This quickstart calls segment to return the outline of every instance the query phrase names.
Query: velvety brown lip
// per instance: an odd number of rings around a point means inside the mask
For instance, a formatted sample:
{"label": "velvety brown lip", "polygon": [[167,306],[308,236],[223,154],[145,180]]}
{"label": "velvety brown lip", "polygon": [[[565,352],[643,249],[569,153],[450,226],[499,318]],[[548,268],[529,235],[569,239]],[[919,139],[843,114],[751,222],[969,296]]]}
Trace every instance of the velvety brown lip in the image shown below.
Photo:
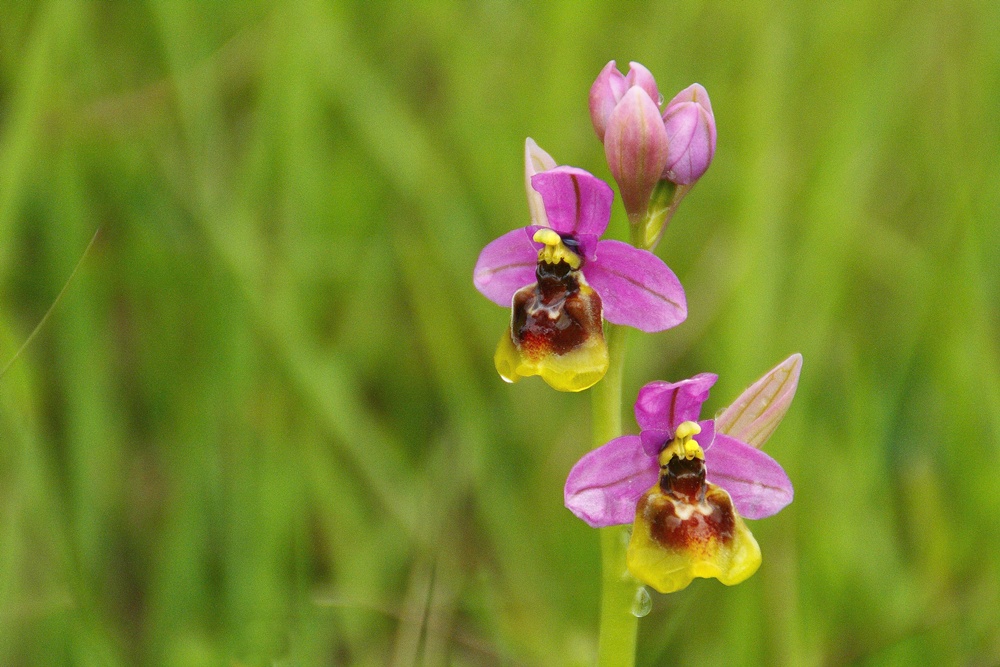
{"label": "velvety brown lip", "polygon": [[513,301],[512,332],[515,343],[528,358],[538,358],[546,353],[565,354],[583,344],[589,336],[602,331],[600,298],[595,292],[581,293],[578,272],[573,270],[564,261],[554,265],[540,262],[536,271],[537,284],[534,290],[516,294]]}

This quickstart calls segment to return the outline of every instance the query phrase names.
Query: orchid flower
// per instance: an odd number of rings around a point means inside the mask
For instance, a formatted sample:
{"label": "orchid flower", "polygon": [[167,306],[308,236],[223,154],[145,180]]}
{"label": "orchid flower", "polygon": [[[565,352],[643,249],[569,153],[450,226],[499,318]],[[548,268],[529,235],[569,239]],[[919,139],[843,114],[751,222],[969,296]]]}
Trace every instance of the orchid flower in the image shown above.
{"label": "orchid flower", "polygon": [[651,332],[669,329],[687,318],[685,294],[675,274],[656,255],[616,240],[599,240],[610,220],[613,192],[607,184],[582,169],[559,165],[529,138],[525,150],[526,185],[532,224],[506,233],[483,248],[474,270],[474,283],[481,293],[499,305],[512,308],[510,329],[502,336],[494,358],[499,375],[508,382],[539,374],[550,386],[563,391],[582,391],[602,379],[609,363],[601,319]]}
{"label": "orchid flower", "polygon": [[585,455],[570,471],[565,488],[565,504],[573,513],[593,527],[634,523],[627,555],[628,569],[637,579],[664,593],[683,589],[696,577],[714,577],[731,586],[753,575],[762,560],[759,547],[741,518],[758,519],[773,515],[792,502],[793,488],[781,465],[759,450],[784,416],[796,391],[802,359],[796,353],[764,375],[715,419],[699,421],[700,410],[718,376],[707,372],[677,383],[652,382],[641,388],[634,409],[641,433],[619,437]]}

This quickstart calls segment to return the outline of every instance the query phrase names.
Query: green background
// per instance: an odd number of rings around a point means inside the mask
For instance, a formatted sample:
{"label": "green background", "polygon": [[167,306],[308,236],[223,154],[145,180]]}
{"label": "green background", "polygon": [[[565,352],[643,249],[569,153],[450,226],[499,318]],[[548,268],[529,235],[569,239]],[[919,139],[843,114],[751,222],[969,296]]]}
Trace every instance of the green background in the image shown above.
{"label": "green background", "polygon": [[[610,177],[587,111],[588,88],[607,60],[644,62],[667,98],[696,80],[709,89],[719,129],[716,161],[682,205],[658,250],[686,287],[691,317],[674,331],[630,335],[625,384],[627,429],[635,393],[645,381],[719,372],[707,412],[723,407],[764,371],[796,350],[805,357],[797,399],[768,447],[796,484],[796,502],[775,517],[750,523],[765,555],[761,571],[734,589],[709,580],[655,600],[639,631],[639,664],[997,664],[1000,660],[1000,337],[998,331],[1000,176],[1000,5],[990,0],[687,3],[343,2],[149,2],[7,2],[0,21],[0,365],[11,358],[53,303],[97,228],[101,233],[53,315],[0,384],[0,665],[584,665],[595,655],[599,568],[598,535],[562,507],[562,483],[571,465],[589,446],[589,396],[558,394],[536,379],[505,386],[493,370],[492,351],[510,315],[474,291],[470,273],[483,244],[528,220],[523,184],[523,141],[529,135],[558,160]],[[624,214],[616,198],[610,236],[625,238]]]}

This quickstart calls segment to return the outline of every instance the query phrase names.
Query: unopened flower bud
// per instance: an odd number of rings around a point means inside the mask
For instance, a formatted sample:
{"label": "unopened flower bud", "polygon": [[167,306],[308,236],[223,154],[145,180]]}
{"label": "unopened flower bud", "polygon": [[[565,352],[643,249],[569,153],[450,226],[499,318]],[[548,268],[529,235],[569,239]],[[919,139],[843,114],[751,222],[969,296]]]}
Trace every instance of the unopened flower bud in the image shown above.
{"label": "unopened flower bud", "polygon": [[604,138],[605,152],[610,170],[619,186],[624,205],[631,221],[645,215],[652,191],[659,181],[666,166],[668,157],[668,137],[657,106],[644,90],[638,87],[628,89],[609,117]]}
{"label": "unopened flower bud", "polygon": [[663,113],[663,121],[669,144],[668,155],[662,177],[680,185],[690,185],[699,179],[707,169],[711,162],[715,152],[717,131],[714,117],[707,92],[700,84],[692,84],[672,99]]}
{"label": "unopened flower bud", "polygon": [[647,68],[638,63],[631,62],[628,74],[623,76],[617,69],[616,63],[613,59],[604,67],[592,86],[589,97],[589,104],[592,121],[598,137],[603,143],[609,119],[613,111],[630,88],[637,87],[643,90],[658,108],[660,101],[660,97],[654,78]]}

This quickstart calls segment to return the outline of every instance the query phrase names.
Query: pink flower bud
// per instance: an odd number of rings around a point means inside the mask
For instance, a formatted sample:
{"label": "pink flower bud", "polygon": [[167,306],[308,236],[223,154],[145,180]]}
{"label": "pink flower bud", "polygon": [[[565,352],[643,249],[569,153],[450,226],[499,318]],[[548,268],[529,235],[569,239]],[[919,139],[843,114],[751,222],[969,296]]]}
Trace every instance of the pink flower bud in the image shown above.
{"label": "pink flower bud", "polygon": [[664,111],[663,120],[669,144],[668,155],[662,177],[680,185],[690,185],[700,178],[710,165],[715,152],[717,131],[714,117],[707,92],[700,84],[692,84],[672,99]]}
{"label": "pink flower bud", "polygon": [[651,193],[660,179],[667,163],[669,142],[657,105],[643,89],[637,86],[628,90],[609,116],[604,139],[605,151],[610,170],[619,186],[624,206],[631,220],[646,213]]}
{"label": "pink flower bud", "polygon": [[603,142],[610,115],[630,88],[637,87],[644,90],[654,104],[659,107],[660,97],[654,78],[647,68],[638,63],[631,62],[628,74],[624,76],[617,70],[616,63],[613,59],[604,67],[592,86],[589,97],[590,111],[595,130],[599,138]]}

